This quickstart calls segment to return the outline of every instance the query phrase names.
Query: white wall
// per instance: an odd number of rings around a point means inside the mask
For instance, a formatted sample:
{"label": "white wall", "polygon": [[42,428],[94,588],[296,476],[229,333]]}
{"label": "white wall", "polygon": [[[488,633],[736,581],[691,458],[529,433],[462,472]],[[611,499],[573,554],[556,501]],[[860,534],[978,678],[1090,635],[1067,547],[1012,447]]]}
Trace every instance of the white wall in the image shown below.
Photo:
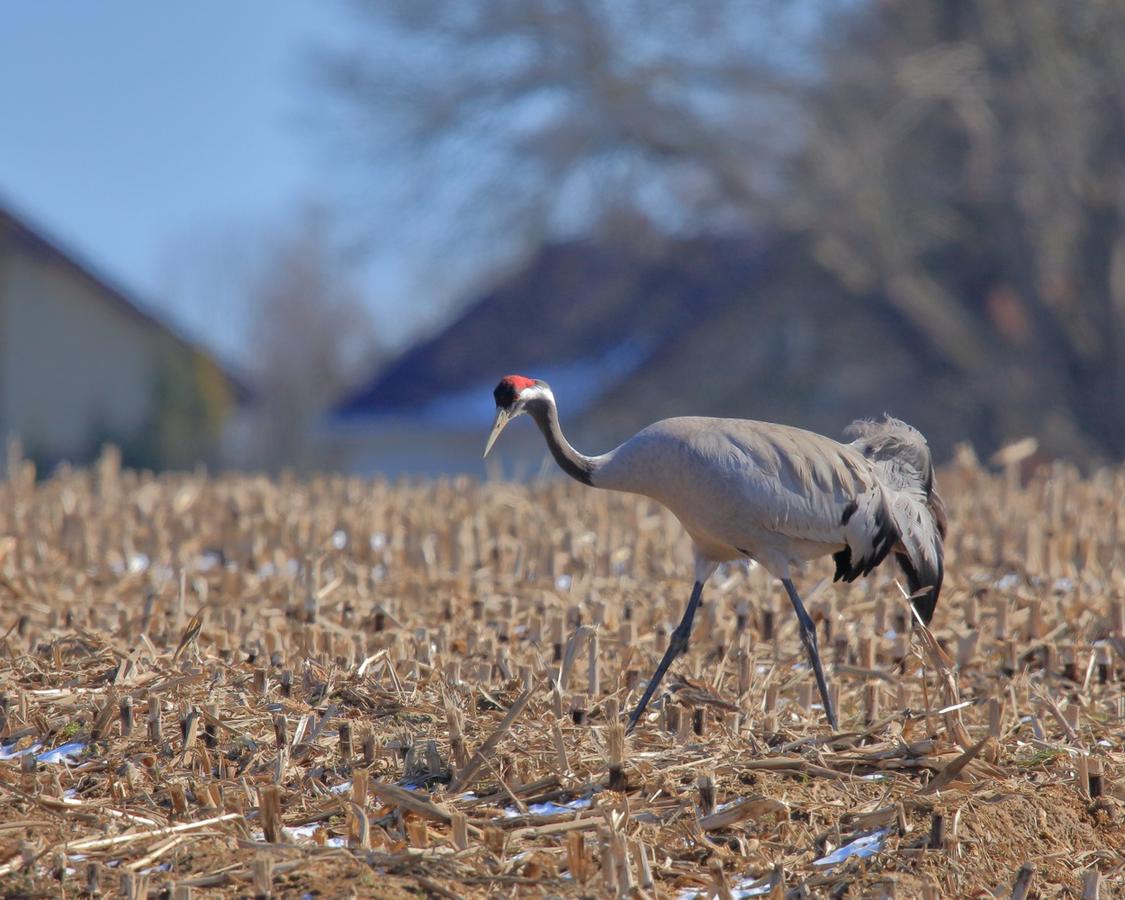
{"label": "white wall", "polygon": [[0,419],[4,428],[21,436],[26,448],[61,458],[86,450],[92,429],[100,423],[126,436],[135,433],[149,413],[149,400],[158,344],[154,328],[106,299],[95,286],[62,265],[53,265],[46,259],[9,252],[0,262]]}

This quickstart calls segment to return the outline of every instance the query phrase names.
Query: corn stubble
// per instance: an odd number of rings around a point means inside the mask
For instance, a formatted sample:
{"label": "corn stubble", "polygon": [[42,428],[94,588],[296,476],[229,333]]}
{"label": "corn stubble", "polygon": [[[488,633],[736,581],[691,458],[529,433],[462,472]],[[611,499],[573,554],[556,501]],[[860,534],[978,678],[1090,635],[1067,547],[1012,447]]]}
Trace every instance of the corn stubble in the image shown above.
{"label": "corn stubble", "polygon": [[839,697],[842,733],[827,732],[781,592],[761,571],[735,567],[718,573],[689,648],[634,735],[625,736],[622,719],[678,619],[690,558],[677,522],[653,502],[553,482],[527,487],[460,480],[389,484],[336,477],[150,476],[122,470],[111,450],[94,466],[36,482],[30,465],[12,456],[0,497],[0,871],[19,891],[286,896],[303,891],[554,896],[734,896],[752,884],[765,895],[949,896],[981,889],[1016,896],[1061,890],[1072,896],[1112,896],[1125,886],[1125,549],[1125,469],[1085,477],[1061,464],[1021,481],[1011,472],[994,476],[966,458],[938,476],[951,518],[946,583],[932,633],[910,628],[910,608],[890,570],[855,586],[819,584],[831,571],[813,566],[801,581]]}

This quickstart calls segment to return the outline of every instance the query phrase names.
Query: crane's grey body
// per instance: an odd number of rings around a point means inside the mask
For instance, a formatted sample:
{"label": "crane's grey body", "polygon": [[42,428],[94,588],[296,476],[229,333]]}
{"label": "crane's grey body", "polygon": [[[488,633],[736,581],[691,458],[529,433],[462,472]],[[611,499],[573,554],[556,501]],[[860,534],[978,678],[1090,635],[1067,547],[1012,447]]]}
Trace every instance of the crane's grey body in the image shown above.
{"label": "crane's grey body", "polygon": [[696,581],[687,608],[654,675],[629,722],[632,729],[674,658],[685,650],[704,583],[720,563],[739,558],[753,558],[783,582],[798,618],[801,635],[831,726],[838,726],[817,649],[815,628],[793,584],[791,572],[811,560],[831,554],[836,564],[836,578],[850,581],[867,574],[892,551],[907,577],[919,615],[928,623],[936,604],[943,576],[944,509],[934,487],[933,467],[926,442],[918,431],[895,419],[856,422],[848,429],[849,445],[799,428],[747,420],[697,417],[671,418],[650,425],[609,453],[589,458],[575,450],[562,434],[553,395],[546,383],[509,375],[496,388],[497,416],[485,453],[510,419],[526,411],[535,420],[561,469],[589,486],[642,494],[662,503],[678,518],[693,541]]}
{"label": "crane's grey body", "polygon": [[700,563],[719,563],[749,555],[780,579],[789,578],[791,568],[845,548],[851,539],[853,555],[869,554],[876,525],[845,514],[852,502],[871,513],[883,507],[883,489],[869,461],[857,450],[817,434],[791,427],[747,420],[685,417],[655,422],[610,453],[594,459],[593,486],[639,493],[659,501],[675,514],[691,537]]}

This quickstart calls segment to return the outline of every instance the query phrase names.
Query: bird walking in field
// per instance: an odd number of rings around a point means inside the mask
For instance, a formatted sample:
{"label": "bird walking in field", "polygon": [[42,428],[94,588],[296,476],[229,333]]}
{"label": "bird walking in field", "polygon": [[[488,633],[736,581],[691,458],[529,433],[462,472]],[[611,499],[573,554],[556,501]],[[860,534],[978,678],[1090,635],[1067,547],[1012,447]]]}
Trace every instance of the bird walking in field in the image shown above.
{"label": "bird walking in field", "polygon": [[555,398],[546,382],[509,374],[493,391],[498,412],[485,448],[485,457],[508,422],[525,412],[537,423],[557,464],[571,477],[589,486],[640,494],[661,502],[676,516],[692,539],[695,583],[683,617],[627,725],[633,730],[671,663],[687,646],[705,582],[721,562],[753,558],[783,583],[797,616],[802,640],[831,728],[839,730],[818,651],[815,628],[790,576],[806,562],[831,553],[836,565],[835,579],[849,581],[868,574],[892,552],[906,577],[918,615],[928,624],[936,606],[943,576],[944,509],[935,488],[932,461],[925,439],[917,430],[896,419],[854,422],[848,429],[849,445],[794,427],[737,419],[682,417],[655,422],[607,454],[590,457],[575,451],[561,432]]}

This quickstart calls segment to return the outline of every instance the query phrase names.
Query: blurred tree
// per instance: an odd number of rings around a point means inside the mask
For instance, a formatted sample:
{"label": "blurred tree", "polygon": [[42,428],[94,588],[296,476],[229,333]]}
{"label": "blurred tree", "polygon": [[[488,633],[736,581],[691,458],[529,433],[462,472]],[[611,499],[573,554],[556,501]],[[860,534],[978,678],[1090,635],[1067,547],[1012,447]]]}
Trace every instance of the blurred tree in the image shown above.
{"label": "blurred tree", "polygon": [[877,3],[840,18],[824,54],[825,75],[808,94],[811,128],[790,179],[796,188],[790,221],[814,236],[817,257],[853,295],[874,299],[916,336],[919,348],[971,389],[997,440],[1037,423],[1051,450],[1085,455],[1125,455],[1125,213],[1125,4],[1095,2],[1058,3],[1053,0],[930,0],[924,3]]}
{"label": "blurred tree", "polygon": [[1125,455],[1125,175],[1125,4],[1082,0],[887,0],[883,2],[732,0],[680,5],[647,0],[394,0],[375,5],[356,1],[363,40],[322,56],[321,66],[339,133],[360,164],[407,173],[400,207],[446,223],[458,243],[508,255],[553,232],[587,228],[607,209],[631,203],[668,231],[757,225],[807,235],[815,260],[839,280],[842,300],[867,303],[894,320],[929,367],[959,384],[991,444],[1036,426],[1049,450],[1086,456]]}
{"label": "blurred tree", "polygon": [[248,286],[247,347],[254,388],[253,423],[250,452],[253,460],[270,468],[286,466],[306,468],[328,464],[319,454],[315,430],[317,420],[358,378],[369,374],[379,353],[379,344],[369,312],[331,238],[328,218],[321,209],[309,208],[268,243],[262,254],[260,268]]}
{"label": "blurred tree", "polygon": [[[276,223],[224,220],[185,233],[169,245],[163,260],[166,296],[174,297],[198,334],[205,336],[250,389],[250,399],[225,438],[225,457],[228,463],[269,468],[331,466],[315,428],[319,419],[358,379],[369,375],[384,352],[369,305],[356,284],[354,267],[334,220],[321,205],[309,203],[297,208]],[[126,448],[132,460],[163,446],[193,445],[184,435],[198,428],[177,384],[189,373],[207,390],[195,405],[209,412],[216,406],[207,373],[196,366],[189,370],[162,373],[155,419],[142,446]]]}
{"label": "blurred tree", "polygon": [[836,3],[763,0],[712,0],[698,4],[671,4],[654,0],[394,0],[376,4],[351,0],[360,38],[350,46],[324,49],[318,54],[319,110],[346,157],[356,163],[380,220],[400,239],[403,228],[445,226],[441,237],[468,255],[481,250],[492,265],[550,235],[585,230],[607,210],[631,206],[670,229],[687,230],[764,211],[778,192],[781,162],[798,147],[802,132],[794,88],[812,78],[813,65],[803,52],[817,20],[810,12]]}

